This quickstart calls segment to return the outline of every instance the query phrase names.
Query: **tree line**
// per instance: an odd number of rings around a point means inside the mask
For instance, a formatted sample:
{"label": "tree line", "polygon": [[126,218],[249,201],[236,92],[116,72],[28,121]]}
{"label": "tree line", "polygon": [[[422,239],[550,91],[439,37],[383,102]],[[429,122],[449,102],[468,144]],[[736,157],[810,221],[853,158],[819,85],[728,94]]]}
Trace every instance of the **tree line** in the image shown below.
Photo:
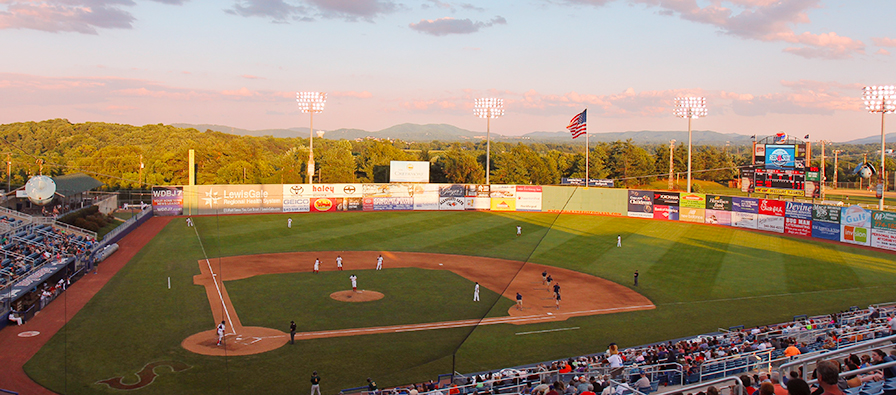
{"label": "tree line", "polygon": [[[38,173],[54,176],[82,171],[105,183],[108,190],[145,188],[152,185],[188,184],[188,150],[195,150],[197,184],[250,184],[307,183],[308,139],[243,136],[156,124],[140,126],[94,122],[72,123],[64,119],[0,125],[5,152],[12,163],[9,182],[14,189]],[[486,141],[466,142],[408,142],[397,140],[364,139],[359,141],[316,139],[314,143],[315,183],[388,182],[390,161],[430,161],[430,181],[438,183],[485,183]],[[544,185],[559,184],[563,177],[584,178],[586,163],[584,145],[577,141],[564,144],[491,142],[491,182],[495,184],[523,184]],[[589,152],[589,174],[591,178],[614,179],[617,186],[635,187],[667,176],[669,169],[669,145],[638,145],[630,140],[607,143],[592,143]],[[694,179],[717,181],[731,180],[738,176],[737,167],[750,164],[749,147],[694,146],[692,156]],[[862,151],[869,152],[868,146],[836,146],[841,151],[839,181],[848,181]],[[672,156],[675,172],[683,174],[687,168],[687,146],[677,145]],[[832,180],[833,166],[829,159],[828,180]],[[813,153],[814,162],[818,162],[819,153]]]}

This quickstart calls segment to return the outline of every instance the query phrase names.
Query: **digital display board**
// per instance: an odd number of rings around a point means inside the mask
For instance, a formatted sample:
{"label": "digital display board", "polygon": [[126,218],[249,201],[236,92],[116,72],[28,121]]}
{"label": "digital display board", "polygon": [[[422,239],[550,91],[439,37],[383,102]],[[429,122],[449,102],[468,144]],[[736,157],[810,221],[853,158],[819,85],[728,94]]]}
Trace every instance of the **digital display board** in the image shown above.
{"label": "digital display board", "polygon": [[791,169],[795,167],[796,149],[794,145],[765,145],[765,167],[768,169]]}

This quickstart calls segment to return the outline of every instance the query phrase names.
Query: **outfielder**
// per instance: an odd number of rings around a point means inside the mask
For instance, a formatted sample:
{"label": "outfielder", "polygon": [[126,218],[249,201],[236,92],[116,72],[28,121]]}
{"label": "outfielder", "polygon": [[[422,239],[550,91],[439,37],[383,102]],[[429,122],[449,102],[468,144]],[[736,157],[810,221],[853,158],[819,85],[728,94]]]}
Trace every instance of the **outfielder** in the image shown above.
{"label": "outfielder", "polygon": [[319,258],[317,258],[314,263],[313,269],[313,273],[315,274],[319,274],[320,262]]}
{"label": "outfielder", "polygon": [[224,338],[225,331],[226,325],[225,326],[225,321],[222,321],[217,327],[217,337],[218,335],[217,344],[215,345],[219,346],[221,345]]}
{"label": "outfielder", "polygon": [[478,282],[476,282],[474,288],[473,302],[474,301],[480,301],[480,286]]}
{"label": "outfielder", "polygon": [[292,218],[288,218],[287,223],[288,228],[292,228],[291,227],[293,221]]}
{"label": "outfielder", "polygon": [[192,227],[194,226],[193,221],[191,217],[187,217],[186,220],[187,225],[188,227]]}
{"label": "outfielder", "polygon": [[376,271],[377,270],[382,270],[383,263],[383,259],[382,255],[379,255],[377,259]]}
{"label": "outfielder", "polygon": [[621,235],[618,235],[617,238],[617,247],[621,247]]}
{"label": "outfielder", "polygon": [[336,260],[337,268],[338,271],[342,271],[343,269],[343,259],[340,257],[342,256],[337,256]]}
{"label": "outfielder", "polygon": [[349,278],[351,282],[353,292],[356,292],[357,290],[357,278],[353,273]]}
{"label": "outfielder", "polygon": [[521,236],[521,227],[522,226],[518,225],[516,227],[517,232],[516,234],[518,237]]}

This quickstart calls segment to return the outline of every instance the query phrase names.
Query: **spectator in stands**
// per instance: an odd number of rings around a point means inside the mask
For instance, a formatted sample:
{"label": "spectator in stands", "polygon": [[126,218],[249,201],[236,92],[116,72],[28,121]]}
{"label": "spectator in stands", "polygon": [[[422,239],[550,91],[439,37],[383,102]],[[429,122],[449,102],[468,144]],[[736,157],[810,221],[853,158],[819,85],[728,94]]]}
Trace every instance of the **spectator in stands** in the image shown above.
{"label": "spectator in stands", "polygon": [[796,344],[792,343],[784,350],[784,355],[787,357],[794,357],[801,354],[801,352],[796,346]]}
{"label": "spectator in stands", "polygon": [[378,389],[376,383],[371,378],[367,378],[368,395],[374,395],[376,394]]}
{"label": "spectator in stands", "polygon": [[639,378],[634,385],[635,389],[641,392],[645,393],[649,393],[651,389],[651,383],[649,379],[646,374],[642,372]]}
{"label": "spectator in stands", "polygon": [[560,393],[559,389],[562,388],[562,383],[558,382],[554,382],[556,383],[553,383],[548,391],[545,395],[560,395]]}
{"label": "spectator in stands", "polygon": [[719,389],[714,386],[709,386],[706,390],[706,395],[720,395]]}
{"label": "spectator in stands", "polygon": [[771,383],[767,382],[763,382],[760,387],[758,391],[757,391],[759,395],[774,395],[774,387]]}
{"label": "spectator in stands", "polygon": [[[872,360],[875,365],[882,364],[887,362],[891,362],[894,360],[881,350],[879,349],[877,350],[873,350],[871,357]],[[883,369],[883,374],[885,379],[889,379],[896,376],[894,373],[894,369],[892,367]]]}
{"label": "spectator in stands", "polygon": [[770,378],[770,383],[774,386],[774,395],[787,395],[787,390],[781,385],[780,380],[780,373],[777,371],[772,371]]}
{"label": "spectator in stands", "polygon": [[23,319],[21,315],[17,311],[13,310],[11,310],[9,315],[8,316],[9,321],[16,322],[18,326],[24,325],[23,324]]}
{"label": "spectator in stands", "polygon": [[839,376],[839,370],[836,363],[829,361],[821,361],[816,366],[816,373],[818,377],[818,382],[822,390],[823,390],[822,395],[843,395],[843,393],[838,386]]}
{"label": "spectator in stands", "polygon": [[811,391],[807,383],[803,380],[799,378],[794,378],[789,380],[788,379],[787,390],[789,395],[810,395]]}

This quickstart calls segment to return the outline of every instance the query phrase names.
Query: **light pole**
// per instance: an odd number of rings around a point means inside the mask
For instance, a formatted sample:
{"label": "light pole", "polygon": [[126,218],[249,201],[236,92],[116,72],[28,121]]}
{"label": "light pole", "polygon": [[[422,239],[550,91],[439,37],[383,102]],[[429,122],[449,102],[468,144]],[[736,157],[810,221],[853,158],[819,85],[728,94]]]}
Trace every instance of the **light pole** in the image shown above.
{"label": "light pole", "polygon": [[834,166],[833,181],[832,188],[837,190],[838,186],[838,157],[839,153],[844,152],[841,150],[834,150],[835,157]]}
{"label": "light pole", "polygon": [[490,119],[502,117],[504,113],[503,99],[495,98],[481,98],[479,99],[475,99],[474,110],[474,114],[479,117],[487,119],[487,149],[486,172],[486,184],[490,186]]}
{"label": "light pole", "polygon": [[669,153],[670,158],[669,161],[669,173],[668,188],[670,191],[675,189],[674,188],[673,178],[674,164],[673,160],[674,156],[674,143],[677,141],[673,139],[674,140],[670,140]]}
{"label": "light pole", "polygon": [[326,92],[296,92],[296,99],[300,110],[304,113],[309,113],[310,117],[309,159],[307,169],[308,183],[313,185],[313,176],[315,169],[313,151],[313,137],[314,133],[313,128],[313,114],[322,112],[326,101]]}
{"label": "light pole", "polygon": [[674,114],[679,117],[688,119],[688,165],[687,188],[687,193],[691,192],[692,153],[692,119],[703,117],[707,116],[707,110],[705,101],[705,97],[676,97],[675,104]]}
{"label": "light pole", "polygon": [[885,130],[884,117],[886,113],[896,112],[896,86],[890,85],[885,86],[868,86],[864,87],[863,97],[866,109],[872,113],[881,113],[881,160],[879,176],[882,190],[878,209],[883,211],[886,178],[885,174]]}

